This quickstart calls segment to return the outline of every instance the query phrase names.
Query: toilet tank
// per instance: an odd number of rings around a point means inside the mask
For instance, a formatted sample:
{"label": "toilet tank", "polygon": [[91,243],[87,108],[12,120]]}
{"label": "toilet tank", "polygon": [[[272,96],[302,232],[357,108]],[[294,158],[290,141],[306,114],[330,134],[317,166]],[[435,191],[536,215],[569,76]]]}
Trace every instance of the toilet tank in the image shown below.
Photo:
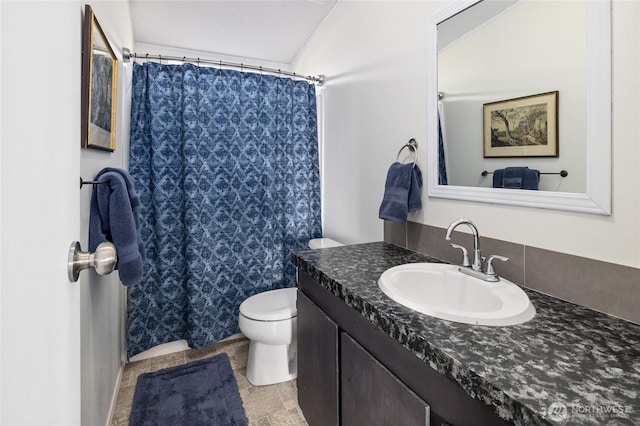
{"label": "toilet tank", "polygon": [[329,238],[318,238],[314,239],[309,240],[309,248],[312,249],[316,249],[334,247],[342,246],[343,244]]}

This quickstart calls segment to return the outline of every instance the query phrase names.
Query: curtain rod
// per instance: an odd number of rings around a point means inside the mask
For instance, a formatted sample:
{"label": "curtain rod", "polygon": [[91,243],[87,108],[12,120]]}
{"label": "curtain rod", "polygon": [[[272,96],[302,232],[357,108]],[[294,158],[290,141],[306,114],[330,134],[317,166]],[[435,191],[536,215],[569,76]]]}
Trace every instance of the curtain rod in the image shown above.
{"label": "curtain rod", "polygon": [[239,69],[246,69],[298,78],[313,82],[322,86],[325,80],[324,75],[312,76],[303,76],[292,72],[271,68],[240,63],[236,63],[219,60],[219,61],[188,57],[183,57],[145,54],[144,56],[133,53],[127,48],[123,48],[122,51],[123,61],[126,63],[130,62],[132,57],[134,61],[137,59],[145,60],[149,59],[161,61],[164,59],[167,60],[187,62],[201,64],[201,63]]}

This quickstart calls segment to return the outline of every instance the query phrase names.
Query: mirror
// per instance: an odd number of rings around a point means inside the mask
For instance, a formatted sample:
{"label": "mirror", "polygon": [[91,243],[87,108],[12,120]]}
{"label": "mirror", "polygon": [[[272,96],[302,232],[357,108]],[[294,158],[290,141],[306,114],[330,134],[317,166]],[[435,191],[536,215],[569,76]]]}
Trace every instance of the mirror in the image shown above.
{"label": "mirror", "polygon": [[109,151],[114,151],[116,146],[117,72],[118,66],[116,57],[90,6],[86,5],[83,31],[82,106],[81,144],[83,148],[91,148]]}
{"label": "mirror", "polygon": [[[431,18],[428,30],[428,160],[427,187],[429,196],[434,197],[602,214],[611,214],[611,1],[579,1],[543,2],[532,0],[465,0],[456,2]],[[553,140],[558,155],[540,156],[529,155],[527,149],[514,154],[508,147],[495,152],[508,153],[499,157],[485,155],[483,148],[489,131],[485,132],[483,112],[489,106],[513,105],[513,101],[523,109],[536,110],[538,97],[557,91],[554,122],[558,130]],[[541,175],[538,190],[493,188],[491,172],[511,166],[526,166],[552,175]],[[442,143],[448,182],[442,180],[439,171],[440,119],[442,123]],[[530,121],[532,128],[542,129],[539,119]],[[561,170],[568,171],[568,177],[560,177]]]}

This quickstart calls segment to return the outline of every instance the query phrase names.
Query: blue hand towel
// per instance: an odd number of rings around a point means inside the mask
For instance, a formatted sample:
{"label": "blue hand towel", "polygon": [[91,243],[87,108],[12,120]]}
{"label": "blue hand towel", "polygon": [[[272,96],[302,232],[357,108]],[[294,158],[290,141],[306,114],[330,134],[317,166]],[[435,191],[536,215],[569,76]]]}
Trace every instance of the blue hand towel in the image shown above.
{"label": "blue hand towel", "polygon": [[139,284],[142,280],[143,266],[145,255],[139,228],[138,212],[140,205],[140,200],[135,191],[131,178],[127,172],[121,169],[111,168],[105,168],[99,172],[95,179],[106,183],[94,184],[92,193],[89,228],[89,250],[93,253],[99,244],[106,241],[112,242],[116,247],[118,258],[117,268],[119,272],[122,283],[128,286]]}
{"label": "blue hand towel", "polygon": [[539,190],[540,171],[535,169],[526,169],[522,182],[522,189],[529,190]]}
{"label": "blue hand towel", "polygon": [[422,208],[421,197],[422,175],[418,166],[411,163],[406,164],[395,162],[390,167],[386,179],[384,196],[379,211],[379,218],[402,223],[406,223],[408,212],[416,211]]}
{"label": "blue hand towel", "polygon": [[538,190],[540,171],[526,167],[506,167],[508,168],[495,170],[493,174],[493,187],[498,188],[521,189],[534,190]]}
{"label": "blue hand towel", "polygon": [[504,169],[495,169],[493,173],[493,188],[503,188],[503,181]]}
{"label": "blue hand towel", "polygon": [[527,167],[508,167],[504,169],[503,178],[502,184],[503,188],[518,189],[522,189],[522,183]]}
{"label": "blue hand towel", "polygon": [[421,195],[421,188],[423,184],[422,175],[421,171],[417,165],[412,168],[412,172],[411,179],[412,177],[410,192],[409,190],[408,208],[408,212],[411,212],[419,210],[422,208]]}

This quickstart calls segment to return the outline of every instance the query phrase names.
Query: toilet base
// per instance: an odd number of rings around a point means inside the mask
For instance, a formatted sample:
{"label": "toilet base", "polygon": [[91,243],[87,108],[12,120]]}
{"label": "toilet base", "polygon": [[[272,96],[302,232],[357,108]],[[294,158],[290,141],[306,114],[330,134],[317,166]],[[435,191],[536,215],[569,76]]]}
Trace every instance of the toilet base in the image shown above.
{"label": "toilet base", "polygon": [[255,386],[260,386],[273,384],[291,380],[297,378],[297,355],[295,337],[290,345],[269,345],[251,340],[249,346],[249,351],[246,372],[246,376],[249,382]]}

